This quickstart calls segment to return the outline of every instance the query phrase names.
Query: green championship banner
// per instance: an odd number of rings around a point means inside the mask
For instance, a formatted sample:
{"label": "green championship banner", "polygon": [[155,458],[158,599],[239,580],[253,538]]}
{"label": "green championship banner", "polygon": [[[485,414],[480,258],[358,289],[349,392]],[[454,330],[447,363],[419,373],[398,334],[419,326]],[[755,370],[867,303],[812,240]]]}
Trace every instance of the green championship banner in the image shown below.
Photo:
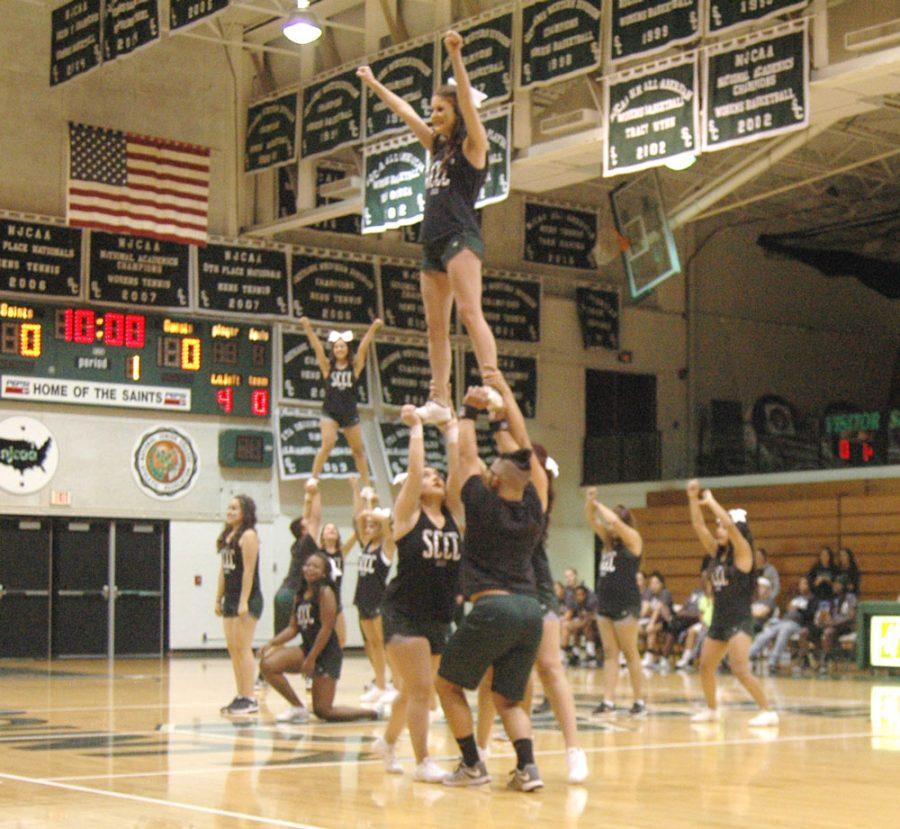
{"label": "green championship banner", "polygon": [[606,149],[603,161],[603,176],[609,176],[632,172],[664,164],[674,157],[688,153],[697,153],[699,144],[699,84],[696,57],[690,56],[666,63],[661,68],[651,67],[636,74],[625,74],[611,77],[604,83],[604,114],[607,131]]}
{"label": "green championship banner", "polygon": [[223,10],[229,6],[231,0],[170,0],[169,29],[173,30],[185,27],[207,18]]}
{"label": "green championship banner", "polygon": [[704,75],[704,108],[703,151],[719,150],[803,128],[809,124],[809,60],[805,20],[803,25],[788,33],[727,43],[708,48]]}
{"label": "green championship banner", "polygon": [[199,308],[204,310],[259,315],[285,315],[289,314],[288,291],[287,253],[284,249],[262,248],[212,243],[197,249],[198,265]]}
{"label": "green championship banner", "polygon": [[611,47],[611,58],[613,62],[653,54],[679,44],[690,42],[699,38],[701,30],[700,0],[612,0]]}
{"label": "green championship banner", "polygon": [[82,233],[79,229],[53,224],[40,223],[0,217],[0,290],[33,296],[52,296],[72,299],[80,296],[82,283],[81,253],[82,249]]}
{"label": "green championship banner", "polygon": [[482,306],[485,318],[497,339],[531,343],[540,341],[541,281],[488,272],[483,276]]}
{"label": "green championship banner", "polygon": [[141,236],[110,234],[94,230],[90,234],[89,275],[89,296],[92,301],[156,308],[188,308],[190,292],[190,246]]}
{"label": "green championship banner", "polygon": [[597,240],[597,213],[529,202],[525,202],[525,213],[524,260],[534,263],[588,269],[592,268],[591,252]]}
{"label": "green championship banner", "polygon": [[[380,447],[391,482],[399,475],[407,472],[408,458],[409,428],[398,420],[391,421],[379,420],[378,424],[379,428],[378,433]],[[425,465],[446,473],[446,452],[441,434],[434,425],[426,425],[424,429]]]}
{"label": "green championship banner", "polygon": [[[361,215],[355,212],[320,222],[310,226],[311,229],[346,234],[359,235],[361,231]],[[323,164],[316,166],[316,206],[319,207],[331,203],[336,200],[322,196],[319,190],[321,186],[346,177],[348,173],[345,169]],[[296,203],[292,198],[293,192],[291,191],[290,195],[286,194],[287,207]],[[290,213],[296,212],[295,207]]]}
{"label": "green championship banner", "polygon": [[581,285],[576,288],[576,303],[582,334],[584,349],[599,347],[615,351],[619,351],[619,293],[614,290],[603,290],[588,286]]}
{"label": "green championship banner", "polygon": [[[512,68],[513,64],[512,47],[513,17],[512,10],[496,15],[493,11],[483,16],[458,23],[457,30],[463,37],[462,57],[472,86],[486,95],[488,104],[505,100],[512,94]],[[453,75],[451,62],[441,41],[441,83],[447,83]]]}
{"label": "green championship banner", "polygon": [[415,223],[421,220],[424,212],[427,153],[423,145],[413,136],[406,135],[365,147],[364,154],[364,200],[362,233],[374,233]]}
{"label": "green championship banner", "polygon": [[[315,410],[281,406],[277,410],[277,450],[280,480],[292,480],[311,477],[314,458],[321,444],[320,413]],[[342,430],[339,430],[334,448],[326,461],[320,478],[348,478],[357,473],[355,462]]]}
{"label": "green championship banner", "polygon": [[280,166],[295,161],[297,156],[296,136],[298,92],[294,91],[275,97],[271,97],[252,104],[248,109],[245,143],[245,172],[253,172]]}
{"label": "green championship banner", "polygon": [[159,39],[160,33],[158,5],[157,0],[105,0],[104,8],[103,35],[104,61],[110,61],[133,52]]}
{"label": "green championship banner", "polygon": [[369,325],[376,317],[377,300],[374,263],[369,259],[340,253],[301,248],[295,248],[292,259],[292,291],[294,316],[344,325],[348,324]]}
{"label": "green championship banner", "polygon": [[374,344],[381,392],[382,404],[390,406],[401,406],[407,404],[422,405],[428,398],[431,372],[426,343],[423,339],[409,342],[397,341],[389,342],[379,341]]}
{"label": "green championship banner", "polygon": [[[282,400],[306,404],[321,404],[324,399],[326,382],[323,378],[314,352],[305,333],[285,330],[282,326],[282,385],[281,394]],[[357,399],[360,406],[369,405],[368,371],[364,370],[360,375],[357,386]],[[328,335],[328,331],[318,330],[317,334],[324,341]]]}
{"label": "green championship banner", "polygon": [[[434,85],[435,44],[432,37],[412,47],[406,44],[375,56],[370,65],[375,78],[391,91],[408,103],[423,118],[427,118],[430,111],[430,102]],[[366,140],[376,138],[390,132],[407,130],[406,123],[366,86]]]}
{"label": "green championship banner", "polygon": [[362,94],[359,80],[353,67],[312,83],[304,88],[303,95],[301,138],[301,157],[308,157],[359,142],[361,134],[362,108]]}
{"label": "green championship banner", "polygon": [[526,88],[548,84],[594,69],[601,64],[601,22],[602,0],[534,0],[523,5],[520,50],[520,88]]}
{"label": "green championship banner", "polygon": [[737,0],[708,0],[707,32],[712,35],[717,35],[743,25],[758,22],[777,15],[781,15],[801,9],[808,5],[809,0]]}
{"label": "green championship banner", "polygon": [[51,11],[50,86],[67,81],[100,65],[102,61],[101,5],[100,0],[73,0]]}
{"label": "green championship banner", "polygon": [[485,182],[480,191],[475,203],[476,209],[508,198],[510,187],[511,108],[508,104],[482,116],[488,139],[487,166],[488,170]]}
{"label": "green championship banner", "polygon": [[[512,390],[524,417],[535,418],[537,409],[537,362],[535,357],[528,355],[498,354],[498,367]],[[472,351],[466,351],[464,357],[464,386],[481,385],[482,381],[475,355]]]}

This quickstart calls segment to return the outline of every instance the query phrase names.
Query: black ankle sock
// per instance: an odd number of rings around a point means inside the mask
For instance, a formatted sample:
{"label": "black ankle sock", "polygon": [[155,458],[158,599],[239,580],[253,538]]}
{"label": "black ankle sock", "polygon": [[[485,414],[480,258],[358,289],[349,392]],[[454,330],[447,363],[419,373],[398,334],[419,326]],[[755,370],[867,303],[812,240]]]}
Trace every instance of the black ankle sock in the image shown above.
{"label": "black ankle sock", "polygon": [[517,770],[523,770],[529,764],[534,764],[533,744],[531,739],[520,739],[514,741],[513,744],[517,757]]}
{"label": "black ankle sock", "polygon": [[479,762],[479,758],[478,750],[474,736],[470,734],[468,737],[456,739],[462,753],[464,764],[470,767],[474,766]]}

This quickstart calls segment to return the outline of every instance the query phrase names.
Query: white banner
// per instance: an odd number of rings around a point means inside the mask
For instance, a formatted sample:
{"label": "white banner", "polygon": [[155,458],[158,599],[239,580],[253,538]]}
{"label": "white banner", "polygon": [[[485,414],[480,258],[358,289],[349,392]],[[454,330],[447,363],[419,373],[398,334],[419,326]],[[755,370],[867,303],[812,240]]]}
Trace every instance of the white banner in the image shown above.
{"label": "white banner", "polygon": [[190,412],[191,408],[191,391],[187,389],[150,386],[141,386],[85,380],[52,379],[10,375],[3,375],[0,379],[0,399],[61,403]]}

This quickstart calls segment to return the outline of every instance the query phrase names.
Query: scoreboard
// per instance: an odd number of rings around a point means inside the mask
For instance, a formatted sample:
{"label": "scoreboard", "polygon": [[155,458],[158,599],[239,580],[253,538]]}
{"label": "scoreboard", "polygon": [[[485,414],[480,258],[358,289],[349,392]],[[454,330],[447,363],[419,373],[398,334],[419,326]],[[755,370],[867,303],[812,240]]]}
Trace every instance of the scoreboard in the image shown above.
{"label": "scoreboard", "polygon": [[46,305],[0,302],[0,399],[105,406],[264,418],[270,415],[272,334],[270,326],[193,318],[188,319],[90,306]]}

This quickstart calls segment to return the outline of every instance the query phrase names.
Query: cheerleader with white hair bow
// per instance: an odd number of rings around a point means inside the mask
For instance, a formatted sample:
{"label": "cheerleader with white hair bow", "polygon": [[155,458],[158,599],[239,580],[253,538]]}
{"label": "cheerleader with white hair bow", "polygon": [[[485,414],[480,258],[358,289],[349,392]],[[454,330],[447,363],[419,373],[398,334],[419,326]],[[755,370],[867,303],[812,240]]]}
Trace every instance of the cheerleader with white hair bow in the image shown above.
{"label": "cheerleader with white hair bow", "polygon": [[368,351],[376,333],[383,325],[382,319],[375,319],[366,332],[355,355],[351,355],[352,331],[332,331],[328,338],[331,354],[327,355],[308,318],[302,317],[300,322],[312,347],[325,383],[325,391],[320,426],[322,443],[314,458],[312,476],[306,486],[314,488],[336,441],[338,428],[342,430],[353,455],[357,470],[364,487],[370,487],[369,470],[362,438],[357,402],[357,386],[359,378],[364,370]]}
{"label": "cheerleader with white hair bow", "polygon": [[[773,727],[778,725],[779,715],[770,709],[764,689],[750,669],[749,652],[753,636],[753,621],[751,605],[756,589],[756,564],[753,538],[748,525],[746,511],[737,509],[726,511],[716,500],[709,489],[704,490],[701,497],[698,481],[692,480],[686,485],[692,524],[705,550],[712,558],[707,571],[714,591],[713,617],[700,655],[700,675],[707,708],[692,717],[693,722],[715,722],[721,717],[716,698],[716,670],[727,653],[731,671],[759,705],[760,712],[748,722],[751,727]],[[716,518],[715,534],[711,533],[705,523],[701,507],[709,509]]]}

